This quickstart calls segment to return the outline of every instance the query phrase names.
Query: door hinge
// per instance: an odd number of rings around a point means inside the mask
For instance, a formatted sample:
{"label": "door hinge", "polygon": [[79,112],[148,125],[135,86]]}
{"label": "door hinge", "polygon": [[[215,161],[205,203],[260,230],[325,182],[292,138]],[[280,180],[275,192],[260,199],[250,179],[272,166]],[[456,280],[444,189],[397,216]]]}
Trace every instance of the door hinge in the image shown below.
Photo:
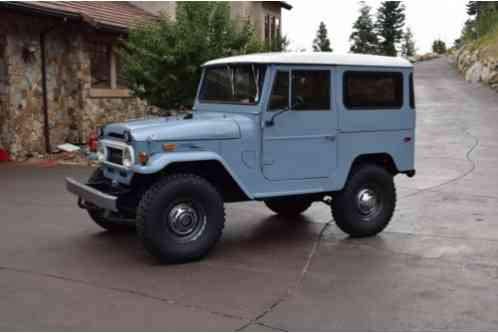
{"label": "door hinge", "polygon": [[327,140],[332,141],[332,142],[335,141],[336,137],[334,136],[325,136],[324,138]]}

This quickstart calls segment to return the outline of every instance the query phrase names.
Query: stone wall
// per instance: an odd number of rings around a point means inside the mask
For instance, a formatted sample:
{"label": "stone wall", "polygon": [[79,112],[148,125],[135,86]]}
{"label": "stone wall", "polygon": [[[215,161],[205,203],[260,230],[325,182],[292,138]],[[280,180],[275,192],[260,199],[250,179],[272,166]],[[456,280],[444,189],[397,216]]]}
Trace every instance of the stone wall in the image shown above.
{"label": "stone wall", "polygon": [[85,46],[86,35],[99,33],[80,26],[67,24],[61,21],[25,16],[9,12],[1,12],[2,18],[0,22],[0,35],[6,36],[5,59],[5,67],[8,74],[8,79],[4,94],[0,94],[0,144],[8,150],[14,158],[21,159],[34,153],[45,153],[41,60],[40,32],[51,29],[46,38],[46,63],[49,130],[51,147],[54,150],[57,145],[67,142],[78,144],[84,142],[89,134],[104,123],[143,117],[149,108],[145,102],[132,97],[118,98],[94,98],[91,94],[90,62],[88,50]]}
{"label": "stone wall", "polygon": [[490,86],[498,92],[498,54],[495,56],[484,55],[480,48],[473,49],[469,47],[463,47],[455,52],[451,57],[452,60],[460,72],[464,74],[465,80],[472,83],[476,83],[480,82]]}
{"label": "stone wall", "polygon": [[6,61],[6,35],[0,35],[0,148],[5,148],[10,145],[8,137],[3,134],[7,132],[8,108],[8,97],[7,90],[8,80],[7,82],[8,77]]}

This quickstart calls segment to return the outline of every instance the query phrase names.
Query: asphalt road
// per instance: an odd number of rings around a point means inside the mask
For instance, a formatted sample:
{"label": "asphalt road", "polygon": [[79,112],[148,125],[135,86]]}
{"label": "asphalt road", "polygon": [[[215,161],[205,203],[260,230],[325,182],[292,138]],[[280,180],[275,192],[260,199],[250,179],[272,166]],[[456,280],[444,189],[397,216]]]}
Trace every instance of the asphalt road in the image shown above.
{"label": "asphalt road", "polygon": [[0,330],[388,330],[498,330],[498,95],[487,88],[466,84],[444,59],[416,65],[416,87],[418,110],[416,177],[412,179],[401,176],[396,178],[399,195],[397,211],[389,227],[378,237],[359,240],[348,239],[333,223],[328,207],[317,203],[299,220],[287,221],[274,216],[260,203],[234,204],[227,207],[227,224],[222,240],[209,257],[200,262],[170,266],[157,265],[144,251],[133,234],[112,234],[102,231],[75,205],[74,198],[65,192],[63,182],[65,176],[87,177],[90,169],[77,167],[42,168],[38,166],[0,165]]}

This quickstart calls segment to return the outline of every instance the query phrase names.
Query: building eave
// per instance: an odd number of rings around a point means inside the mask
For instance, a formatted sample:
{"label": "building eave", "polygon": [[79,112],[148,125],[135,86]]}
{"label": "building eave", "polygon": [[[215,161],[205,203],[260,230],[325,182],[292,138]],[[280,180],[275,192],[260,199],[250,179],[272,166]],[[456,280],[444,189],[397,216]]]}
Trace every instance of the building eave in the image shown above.
{"label": "building eave", "polygon": [[62,9],[48,8],[41,7],[34,4],[23,2],[9,1],[5,1],[0,3],[0,8],[2,7],[7,9],[25,14],[39,16],[57,18],[69,21],[80,22],[88,25],[95,29],[100,31],[118,34],[124,34],[128,33],[129,27],[107,24],[94,21],[82,14],[68,11]]}
{"label": "building eave", "polygon": [[293,6],[287,2],[285,1],[279,1],[280,6],[285,9],[290,10],[294,7]]}

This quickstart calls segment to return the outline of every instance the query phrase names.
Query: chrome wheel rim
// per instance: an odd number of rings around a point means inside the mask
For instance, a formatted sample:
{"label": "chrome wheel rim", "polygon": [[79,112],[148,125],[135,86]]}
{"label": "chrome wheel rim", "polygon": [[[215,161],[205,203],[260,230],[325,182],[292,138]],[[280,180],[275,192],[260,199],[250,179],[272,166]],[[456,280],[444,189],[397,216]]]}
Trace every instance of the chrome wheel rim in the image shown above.
{"label": "chrome wheel rim", "polygon": [[357,208],[361,215],[366,217],[370,217],[376,215],[379,211],[381,207],[381,203],[380,198],[377,193],[373,189],[369,188],[363,188],[358,191],[357,197],[356,195]]}
{"label": "chrome wheel rim", "polygon": [[202,208],[198,207],[190,202],[182,202],[174,205],[170,208],[167,214],[167,224],[173,236],[179,240],[186,241],[195,240],[204,230],[206,223],[206,217]]}

